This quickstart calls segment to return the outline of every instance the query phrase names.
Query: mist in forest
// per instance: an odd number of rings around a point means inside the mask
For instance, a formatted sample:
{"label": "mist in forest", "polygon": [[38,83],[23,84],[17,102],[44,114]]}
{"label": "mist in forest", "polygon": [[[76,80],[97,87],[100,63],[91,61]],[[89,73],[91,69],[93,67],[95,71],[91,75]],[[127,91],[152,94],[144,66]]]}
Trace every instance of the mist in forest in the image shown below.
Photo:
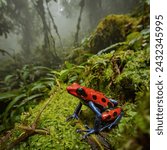
{"label": "mist in forest", "polygon": [[[1,6],[0,14],[1,18],[0,21],[0,49],[9,53],[13,56],[18,53],[22,55],[27,60],[33,57],[34,52],[37,53],[36,51],[43,51],[42,55],[51,52],[51,55],[61,57],[61,53],[65,52],[72,47],[78,44],[87,36],[94,30],[100,20],[105,16],[109,14],[115,14],[130,13],[138,4],[139,0],[74,0],[37,0],[33,1],[29,0],[25,1],[19,0],[7,0],[5,1],[0,1],[0,8]],[[0,55],[1,60],[9,57],[6,55]],[[50,58],[50,56],[47,57]]]}

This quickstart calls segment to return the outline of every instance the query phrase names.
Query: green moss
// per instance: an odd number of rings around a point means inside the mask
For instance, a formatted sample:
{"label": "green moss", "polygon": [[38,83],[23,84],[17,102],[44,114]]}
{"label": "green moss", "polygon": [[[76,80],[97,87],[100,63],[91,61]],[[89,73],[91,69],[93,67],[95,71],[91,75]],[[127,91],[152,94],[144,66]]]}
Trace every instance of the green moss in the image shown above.
{"label": "green moss", "polygon": [[93,56],[92,55],[88,50],[84,50],[84,48],[80,47],[76,48],[69,50],[71,51],[69,55],[67,56],[67,60],[71,63],[77,64],[81,64],[87,61],[89,57]]}
{"label": "green moss", "polygon": [[[39,146],[41,150],[49,149],[58,149],[62,150],[67,149],[89,149],[89,145],[85,142],[80,140],[81,139],[81,135],[77,133],[76,132],[76,126],[72,125],[70,122],[66,122],[66,117],[73,113],[74,109],[78,103],[78,99],[75,98],[69,94],[65,91],[66,86],[64,86],[60,89],[54,93],[51,101],[40,117],[40,121],[38,127],[39,128],[46,128],[50,130],[50,135],[35,135],[31,137],[25,142],[21,143],[18,147],[18,149],[23,149],[27,150],[34,149],[39,149]],[[31,116],[26,119],[27,124],[31,124],[37,115],[40,110],[41,110],[45,103],[46,102],[42,102],[34,109],[29,112],[31,114],[25,114]],[[21,116],[25,123],[25,120],[26,116]],[[18,132],[14,132],[15,135],[15,139],[17,135],[18,137]],[[78,124],[80,122],[76,121],[72,123],[74,124]]]}
{"label": "green moss", "polygon": [[98,25],[95,31],[92,33],[87,42],[85,42],[85,46],[86,48],[91,50],[91,52],[96,53],[100,50],[101,50],[115,43],[124,41],[127,35],[133,31],[135,31],[138,23],[138,20],[127,15],[110,15],[106,17],[98,24]]}
{"label": "green moss", "polygon": [[150,124],[149,115],[149,91],[146,90],[148,89],[142,89],[146,91],[143,91],[138,93],[136,97],[136,101],[138,101],[136,104],[127,102],[123,107],[124,113],[124,115],[118,126],[118,128],[113,129],[111,134],[108,135],[108,140],[112,143],[112,147],[113,149],[124,150],[144,149],[149,149],[149,144],[150,146],[149,139],[150,134],[149,131]]}

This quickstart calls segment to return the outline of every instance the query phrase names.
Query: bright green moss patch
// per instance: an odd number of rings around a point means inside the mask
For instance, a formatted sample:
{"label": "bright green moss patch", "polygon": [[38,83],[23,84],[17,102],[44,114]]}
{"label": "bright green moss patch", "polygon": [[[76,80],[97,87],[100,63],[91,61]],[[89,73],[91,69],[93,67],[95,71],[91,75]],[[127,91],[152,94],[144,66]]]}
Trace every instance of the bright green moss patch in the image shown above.
{"label": "bright green moss patch", "polygon": [[[79,100],[75,98],[66,92],[65,88],[67,87],[63,86],[62,89],[57,89],[57,90],[53,95],[49,104],[43,112],[40,118],[38,128],[45,128],[50,130],[50,135],[39,135],[37,134],[33,136],[29,137],[29,139],[25,142],[21,143],[18,147],[18,149],[28,149],[26,150],[35,149],[41,149],[45,150],[50,149],[57,149],[61,150],[68,149],[89,149],[89,145],[85,142],[81,142],[81,135],[77,133],[76,132],[76,128],[74,125],[79,121],[75,121],[67,122],[65,121],[68,116],[72,114]],[[31,124],[36,117],[38,113],[42,108],[46,102],[43,101],[37,106],[27,114],[22,116],[22,118],[27,124]],[[20,134],[15,133],[15,138]],[[26,119],[25,119],[27,115],[30,116]]]}

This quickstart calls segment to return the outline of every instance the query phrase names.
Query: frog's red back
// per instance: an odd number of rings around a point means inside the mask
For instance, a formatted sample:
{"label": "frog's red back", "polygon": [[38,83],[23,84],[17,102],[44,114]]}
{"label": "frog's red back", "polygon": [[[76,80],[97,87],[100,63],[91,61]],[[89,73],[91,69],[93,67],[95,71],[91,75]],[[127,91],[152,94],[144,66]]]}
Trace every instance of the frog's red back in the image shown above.
{"label": "frog's red back", "polygon": [[[67,91],[71,94],[86,101],[92,101],[93,103],[103,107],[104,108],[109,108],[114,107],[114,104],[101,92],[93,90],[95,89],[88,88],[84,86],[82,86],[76,83],[73,83],[73,84],[67,87]],[[82,90],[81,94],[77,91],[79,90]]]}
{"label": "frog's red back", "polygon": [[86,100],[94,102],[96,104],[103,106],[105,108],[109,108],[114,107],[114,105],[102,92],[96,91],[95,90],[90,88],[82,87],[85,91],[87,94]]}

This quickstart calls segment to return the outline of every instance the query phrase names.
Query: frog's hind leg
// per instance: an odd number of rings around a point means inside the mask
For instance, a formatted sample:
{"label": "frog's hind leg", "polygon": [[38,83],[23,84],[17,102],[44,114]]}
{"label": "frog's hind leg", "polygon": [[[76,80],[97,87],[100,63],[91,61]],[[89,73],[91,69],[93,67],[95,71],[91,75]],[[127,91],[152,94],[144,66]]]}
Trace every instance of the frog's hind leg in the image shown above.
{"label": "frog's hind leg", "polygon": [[85,130],[79,129],[76,130],[77,133],[86,132],[87,132],[91,131],[92,127],[91,129],[88,125],[84,125],[84,126],[86,129]]}
{"label": "frog's hind leg", "polygon": [[118,114],[118,117],[111,123],[104,126],[99,130],[102,131],[106,129],[110,129],[109,130],[114,126],[118,124],[121,119],[123,115],[123,112],[121,112],[119,116]]}
{"label": "frog's hind leg", "polygon": [[84,135],[83,135],[82,139],[86,139],[90,134],[97,133],[97,132],[94,128],[90,128],[86,130],[77,130],[78,133],[84,132],[88,132]]}
{"label": "frog's hind leg", "polygon": [[118,124],[122,117],[124,113],[122,111],[121,114],[114,120],[115,121],[111,123],[108,128],[109,130],[114,126]]}

